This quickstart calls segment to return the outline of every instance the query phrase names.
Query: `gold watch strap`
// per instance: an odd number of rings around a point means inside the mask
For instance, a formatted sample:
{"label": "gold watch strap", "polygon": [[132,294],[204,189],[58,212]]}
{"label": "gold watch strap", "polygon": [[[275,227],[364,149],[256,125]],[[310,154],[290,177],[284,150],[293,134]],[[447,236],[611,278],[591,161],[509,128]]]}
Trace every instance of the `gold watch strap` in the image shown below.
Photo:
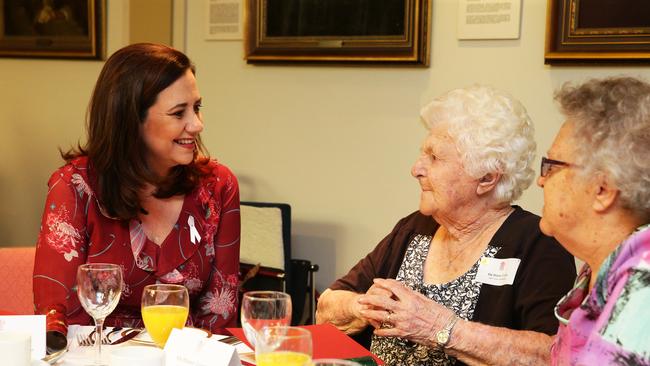
{"label": "gold watch strap", "polygon": [[440,348],[444,349],[449,344],[451,337],[451,333],[455,325],[460,318],[458,316],[454,315],[452,319],[440,330],[436,333],[436,340]]}

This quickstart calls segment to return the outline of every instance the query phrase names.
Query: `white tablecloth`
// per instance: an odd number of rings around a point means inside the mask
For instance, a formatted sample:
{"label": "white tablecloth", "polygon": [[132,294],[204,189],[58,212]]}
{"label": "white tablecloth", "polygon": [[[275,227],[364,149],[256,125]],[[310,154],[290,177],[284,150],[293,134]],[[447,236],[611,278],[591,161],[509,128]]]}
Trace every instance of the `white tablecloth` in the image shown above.
{"label": "white tablecloth", "polygon": [[[95,356],[95,346],[85,347],[77,345],[77,334],[81,333],[85,336],[89,334],[95,328],[92,326],[85,326],[71,325],[68,329],[68,350],[54,365],[60,366],[75,365],[84,365],[93,360]],[[115,348],[136,345],[143,345],[143,342],[137,342],[137,340],[151,340],[145,333],[136,337],[136,341],[131,340],[117,345],[102,345],[102,359],[107,365],[109,360],[108,358],[111,351]],[[245,356],[249,359],[253,350],[243,343],[235,345],[240,357]],[[110,335],[110,340],[114,341],[120,338],[122,331]],[[225,338],[225,336],[215,334],[211,337],[218,339]],[[112,329],[109,327],[103,332],[107,333]]]}

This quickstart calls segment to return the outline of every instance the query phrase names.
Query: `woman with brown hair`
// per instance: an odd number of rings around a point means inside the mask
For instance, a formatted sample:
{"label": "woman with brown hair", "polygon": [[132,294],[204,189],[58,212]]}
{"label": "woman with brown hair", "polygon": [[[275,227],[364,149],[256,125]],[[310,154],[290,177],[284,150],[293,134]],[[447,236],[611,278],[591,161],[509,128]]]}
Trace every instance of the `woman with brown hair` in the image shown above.
{"label": "woman with brown hair", "polygon": [[189,323],[222,334],[225,327],[234,326],[237,309],[237,296],[240,222],[238,184],[235,176],[227,167],[207,157],[199,135],[203,128],[200,94],[196,83],[194,66],[184,54],[167,46],[143,43],[130,45],[117,51],[108,59],[99,76],[90,103],[87,116],[87,140],[85,145],[62,154],[66,164],[53,173],[48,183],[48,192],[37,245],[34,275],[34,297],[36,314],[48,314],[48,331],[67,332],[67,324],[92,324],[92,320],[80,305],[75,292],[75,273],[80,264],[97,262],[118,264],[123,268],[124,284],[119,304],[104,324],[111,326],[142,327],[140,300],[144,286],[155,283],[183,284],[191,294]]}

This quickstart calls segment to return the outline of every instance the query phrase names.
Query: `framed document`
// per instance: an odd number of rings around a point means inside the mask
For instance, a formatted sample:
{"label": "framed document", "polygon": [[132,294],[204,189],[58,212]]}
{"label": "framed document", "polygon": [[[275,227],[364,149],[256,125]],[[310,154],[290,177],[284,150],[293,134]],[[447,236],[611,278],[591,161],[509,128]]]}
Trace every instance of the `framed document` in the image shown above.
{"label": "framed document", "polygon": [[245,27],[246,61],[252,63],[286,62],[355,63],[389,63],[428,66],[431,23],[431,0],[247,0]]}
{"label": "framed document", "polygon": [[545,54],[545,64],[590,63],[594,62],[607,63],[638,63],[650,61],[650,1],[644,0],[548,0],[547,28]]}
{"label": "framed document", "polygon": [[458,0],[459,5],[458,14],[458,39],[464,40],[469,39],[518,39],[520,35],[521,7],[521,0]]}

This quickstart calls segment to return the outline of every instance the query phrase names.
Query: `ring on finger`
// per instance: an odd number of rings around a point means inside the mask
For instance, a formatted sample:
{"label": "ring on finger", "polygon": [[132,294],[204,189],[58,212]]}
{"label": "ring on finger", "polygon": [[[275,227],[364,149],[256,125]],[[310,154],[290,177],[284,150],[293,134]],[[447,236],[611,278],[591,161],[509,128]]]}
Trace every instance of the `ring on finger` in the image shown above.
{"label": "ring on finger", "polygon": [[381,324],[381,328],[392,328],[393,326],[393,324],[391,322],[391,317],[393,313],[394,312],[388,311],[384,320]]}

